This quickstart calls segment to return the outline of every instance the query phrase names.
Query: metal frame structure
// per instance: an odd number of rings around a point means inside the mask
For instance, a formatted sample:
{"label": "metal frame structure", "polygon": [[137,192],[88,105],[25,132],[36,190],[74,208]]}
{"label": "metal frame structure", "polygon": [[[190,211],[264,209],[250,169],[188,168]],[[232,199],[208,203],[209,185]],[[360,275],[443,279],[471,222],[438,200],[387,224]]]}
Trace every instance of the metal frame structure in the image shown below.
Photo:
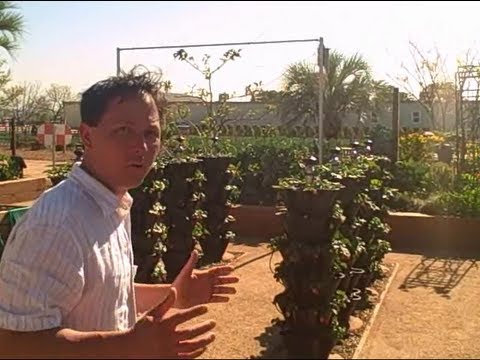
{"label": "metal frame structure", "polygon": [[323,153],[323,97],[325,86],[325,74],[328,63],[329,50],[324,47],[323,37],[315,39],[281,40],[275,41],[236,42],[230,43],[197,44],[177,45],[139,47],[134,47],[116,48],[116,72],[118,77],[121,71],[121,52],[128,51],[151,50],[156,49],[160,50],[171,49],[208,47],[250,45],[280,44],[285,43],[316,42],[318,42],[317,57],[319,72],[319,88],[318,111],[318,127],[319,131],[318,138],[318,160],[320,164],[322,163]]}
{"label": "metal frame structure", "polygon": [[[467,154],[467,143],[480,144],[480,65],[466,65],[458,67],[455,77],[456,97],[456,146],[457,168],[457,173],[461,173],[464,168],[465,161]],[[476,154],[476,148],[474,145],[472,154],[468,154],[475,158],[478,154]]]}

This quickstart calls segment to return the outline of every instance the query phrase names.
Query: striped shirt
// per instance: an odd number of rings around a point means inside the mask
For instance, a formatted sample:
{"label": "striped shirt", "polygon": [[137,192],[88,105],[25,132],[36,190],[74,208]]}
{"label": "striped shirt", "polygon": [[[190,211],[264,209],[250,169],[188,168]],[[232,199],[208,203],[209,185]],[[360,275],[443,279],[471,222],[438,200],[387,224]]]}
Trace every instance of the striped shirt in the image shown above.
{"label": "striped shirt", "polygon": [[45,192],[13,228],[6,245],[0,264],[0,328],[18,331],[36,331],[60,327],[83,331],[108,331],[128,329],[135,324],[134,271],[130,229],[130,210],[133,198],[127,193],[121,200],[100,183],[75,164],[68,178]]}

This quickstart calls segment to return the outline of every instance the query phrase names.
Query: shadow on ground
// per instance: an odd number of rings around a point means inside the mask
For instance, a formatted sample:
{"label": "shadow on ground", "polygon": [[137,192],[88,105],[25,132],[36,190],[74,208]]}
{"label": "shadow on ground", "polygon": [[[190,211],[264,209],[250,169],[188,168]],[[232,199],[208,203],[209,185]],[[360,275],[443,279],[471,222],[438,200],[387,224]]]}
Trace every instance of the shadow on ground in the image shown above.
{"label": "shadow on ground", "polygon": [[471,269],[478,266],[476,259],[470,259],[465,256],[448,257],[448,256],[436,254],[438,255],[424,255],[419,263],[411,271],[399,288],[405,291],[418,287],[431,288],[438,294],[446,298],[450,298],[450,292],[461,283],[462,279],[466,276]]}
{"label": "shadow on ground", "polygon": [[252,359],[274,359],[285,358],[284,348],[282,338],[280,334],[280,326],[276,325],[275,322],[280,319],[276,318],[278,319],[272,320],[272,325],[266,328],[263,333],[256,337],[255,336],[255,340],[258,341],[263,350],[257,355],[249,357]]}

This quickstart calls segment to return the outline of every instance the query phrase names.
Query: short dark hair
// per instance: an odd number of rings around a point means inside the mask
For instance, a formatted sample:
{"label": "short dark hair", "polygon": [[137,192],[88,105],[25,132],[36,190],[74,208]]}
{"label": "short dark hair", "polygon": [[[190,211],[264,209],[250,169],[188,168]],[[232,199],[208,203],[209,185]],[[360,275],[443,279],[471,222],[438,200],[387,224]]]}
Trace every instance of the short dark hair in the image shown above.
{"label": "short dark hair", "polygon": [[81,122],[93,127],[98,125],[110,101],[119,96],[123,98],[127,96],[147,94],[151,95],[157,106],[159,112],[161,124],[163,121],[166,103],[164,95],[161,90],[162,88],[161,74],[148,71],[137,73],[138,66],[129,72],[107,78],[94,84],[83,93],[81,98],[80,107]]}

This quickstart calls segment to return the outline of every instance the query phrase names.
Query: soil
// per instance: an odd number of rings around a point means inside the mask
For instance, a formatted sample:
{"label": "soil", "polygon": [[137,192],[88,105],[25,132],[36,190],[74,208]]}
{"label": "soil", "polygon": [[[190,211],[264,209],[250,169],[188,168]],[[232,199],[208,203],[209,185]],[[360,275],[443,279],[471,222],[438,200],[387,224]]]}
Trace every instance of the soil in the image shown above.
{"label": "soil", "polygon": [[[42,160],[51,162],[52,158],[52,153],[51,149],[34,150],[19,148],[21,149],[16,149],[16,155],[24,158],[24,160]],[[57,151],[55,155],[56,161],[61,162],[69,162],[76,157],[72,151],[68,150],[64,154],[63,151]],[[11,151],[9,147],[1,146],[0,149],[0,154],[9,156],[11,155]]]}
{"label": "soil", "polygon": [[479,255],[471,253],[462,257],[454,257],[435,255],[388,254],[389,260],[397,262],[399,266],[397,274],[392,283],[361,352],[358,354],[358,358],[375,359],[415,359],[428,358],[433,359],[448,358],[463,359],[480,357],[480,343],[477,338],[480,331],[480,308],[477,303],[480,285],[480,272],[477,259]]}

